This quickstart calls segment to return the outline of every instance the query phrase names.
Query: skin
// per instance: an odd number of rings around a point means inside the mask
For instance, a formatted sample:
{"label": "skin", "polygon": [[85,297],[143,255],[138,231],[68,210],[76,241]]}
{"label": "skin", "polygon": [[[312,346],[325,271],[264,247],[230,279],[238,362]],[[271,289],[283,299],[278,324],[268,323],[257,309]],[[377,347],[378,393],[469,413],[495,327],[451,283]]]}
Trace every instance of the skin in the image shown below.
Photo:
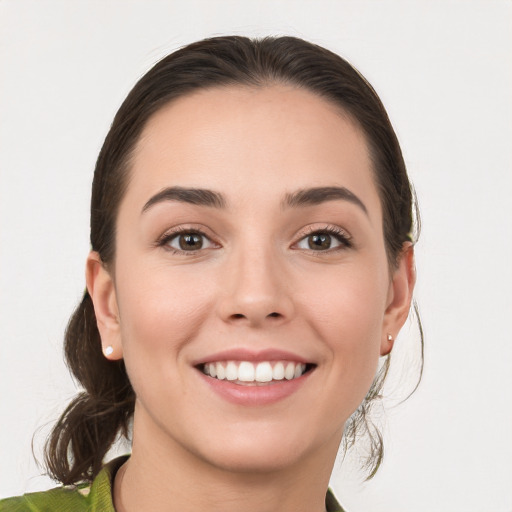
{"label": "skin", "polygon": [[[87,285],[94,302],[103,347],[113,346],[112,359],[124,358],[136,396],[132,456],[116,477],[114,496],[117,510],[295,511],[324,511],[325,493],[346,420],[364,399],[376,372],[379,357],[392,350],[388,335],[396,336],[408,314],[415,279],[412,246],[406,243],[397,267],[389,268],[382,230],[382,210],[364,137],[357,125],[324,100],[307,91],[284,86],[260,88],[229,87],[202,91],[179,99],[161,109],[149,121],[136,148],[130,182],[118,214],[115,263],[108,270],[93,251],[87,261]],[[304,384],[292,395],[269,405],[250,406],[233,404],[212,392],[193,363],[218,351],[241,347],[251,350],[272,348],[290,351],[316,365]],[[224,195],[225,208],[189,204],[174,200],[161,201],[142,211],[148,200],[163,189],[174,186],[211,189]],[[348,189],[360,199],[366,210],[352,201],[335,199],[308,206],[282,207],[286,195],[301,189],[336,186]],[[201,250],[175,253],[178,237],[161,246],[159,240],[175,228],[205,232]],[[311,233],[334,228],[350,239],[350,247],[332,237],[331,249],[310,250]]]}

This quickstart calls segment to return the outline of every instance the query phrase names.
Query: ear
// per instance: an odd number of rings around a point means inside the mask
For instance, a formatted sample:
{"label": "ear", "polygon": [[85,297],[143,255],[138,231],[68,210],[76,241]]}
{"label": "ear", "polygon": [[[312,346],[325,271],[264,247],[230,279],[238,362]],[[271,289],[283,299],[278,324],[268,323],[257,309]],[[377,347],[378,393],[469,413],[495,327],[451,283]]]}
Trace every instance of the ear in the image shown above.
{"label": "ear", "polygon": [[395,338],[407,319],[411,304],[413,292],[416,280],[416,275],[414,259],[414,248],[411,242],[405,242],[399,257],[398,264],[393,273],[389,287],[386,311],[384,316],[383,329],[381,336],[381,355],[386,355],[391,352]]}
{"label": "ear", "polygon": [[108,360],[118,360],[122,358],[121,330],[120,329],[119,314],[115,289],[114,282],[110,273],[106,268],[97,252],[91,251],[87,258],[86,267],[86,280],[88,292],[93,302],[97,324],[101,339],[103,353]]}

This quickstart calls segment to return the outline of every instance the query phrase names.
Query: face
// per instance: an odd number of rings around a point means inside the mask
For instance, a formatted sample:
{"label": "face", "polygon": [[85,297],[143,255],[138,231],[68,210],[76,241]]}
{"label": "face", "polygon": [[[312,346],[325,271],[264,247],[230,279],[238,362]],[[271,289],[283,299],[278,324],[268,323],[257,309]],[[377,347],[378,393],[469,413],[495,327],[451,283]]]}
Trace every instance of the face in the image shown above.
{"label": "face", "polygon": [[128,189],[118,212],[115,264],[109,275],[90,259],[89,286],[95,302],[103,344],[115,347],[111,358],[123,358],[137,397],[134,442],[159,444],[161,450],[184,451],[203,463],[236,471],[271,470],[297,464],[323,453],[336,453],[346,420],[362,401],[373,380],[381,353],[389,351],[387,333],[396,335],[405,317],[409,296],[401,268],[390,272],[382,230],[382,213],[365,139],[356,125],[327,102],[307,91],[281,86],[263,88],[227,88],[207,90],[176,100],[156,113],[148,123],[136,148]]}

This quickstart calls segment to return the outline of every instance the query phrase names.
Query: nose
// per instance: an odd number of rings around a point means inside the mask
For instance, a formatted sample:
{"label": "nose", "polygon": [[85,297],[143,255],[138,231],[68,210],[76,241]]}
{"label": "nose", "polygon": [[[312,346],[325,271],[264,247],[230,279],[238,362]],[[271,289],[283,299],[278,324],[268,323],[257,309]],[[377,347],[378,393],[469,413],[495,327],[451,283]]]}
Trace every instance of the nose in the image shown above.
{"label": "nose", "polygon": [[219,314],[225,322],[256,327],[281,324],[290,320],[293,316],[294,308],[291,292],[292,283],[282,258],[268,250],[246,250],[233,253],[226,263],[222,285],[223,293],[217,305]]}

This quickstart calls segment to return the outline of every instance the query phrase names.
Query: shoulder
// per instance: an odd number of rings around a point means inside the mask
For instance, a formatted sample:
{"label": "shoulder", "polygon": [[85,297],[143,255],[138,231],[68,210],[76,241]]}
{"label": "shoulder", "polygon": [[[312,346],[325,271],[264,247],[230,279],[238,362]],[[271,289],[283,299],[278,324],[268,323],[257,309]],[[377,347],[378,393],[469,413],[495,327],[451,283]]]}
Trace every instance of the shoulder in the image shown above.
{"label": "shoulder", "polygon": [[59,487],[41,492],[29,493],[22,496],[0,500],[0,512],[48,512],[52,511],[56,512],[72,510],[78,512],[87,510],[87,495],[90,488],[86,487],[82,488],[66,486],[67,487]]}
{"label": "shoulder", "polygon": [[30,493],[20,496],[0,500],[0,512],[100,512],[114,512],[112,497],[112,482],[118,468],[125,462],[127,457],[120,457],[110,462],[104,467],[91,484],[84,484],[76,486],[63,486],[40,492]]}
{"label": "shoulder", "polygon": [[326,495],[325,505],[327,506],[325,508],[327,512],[345,512],[344,510],[338,502],[335,497],[330,488]]}

